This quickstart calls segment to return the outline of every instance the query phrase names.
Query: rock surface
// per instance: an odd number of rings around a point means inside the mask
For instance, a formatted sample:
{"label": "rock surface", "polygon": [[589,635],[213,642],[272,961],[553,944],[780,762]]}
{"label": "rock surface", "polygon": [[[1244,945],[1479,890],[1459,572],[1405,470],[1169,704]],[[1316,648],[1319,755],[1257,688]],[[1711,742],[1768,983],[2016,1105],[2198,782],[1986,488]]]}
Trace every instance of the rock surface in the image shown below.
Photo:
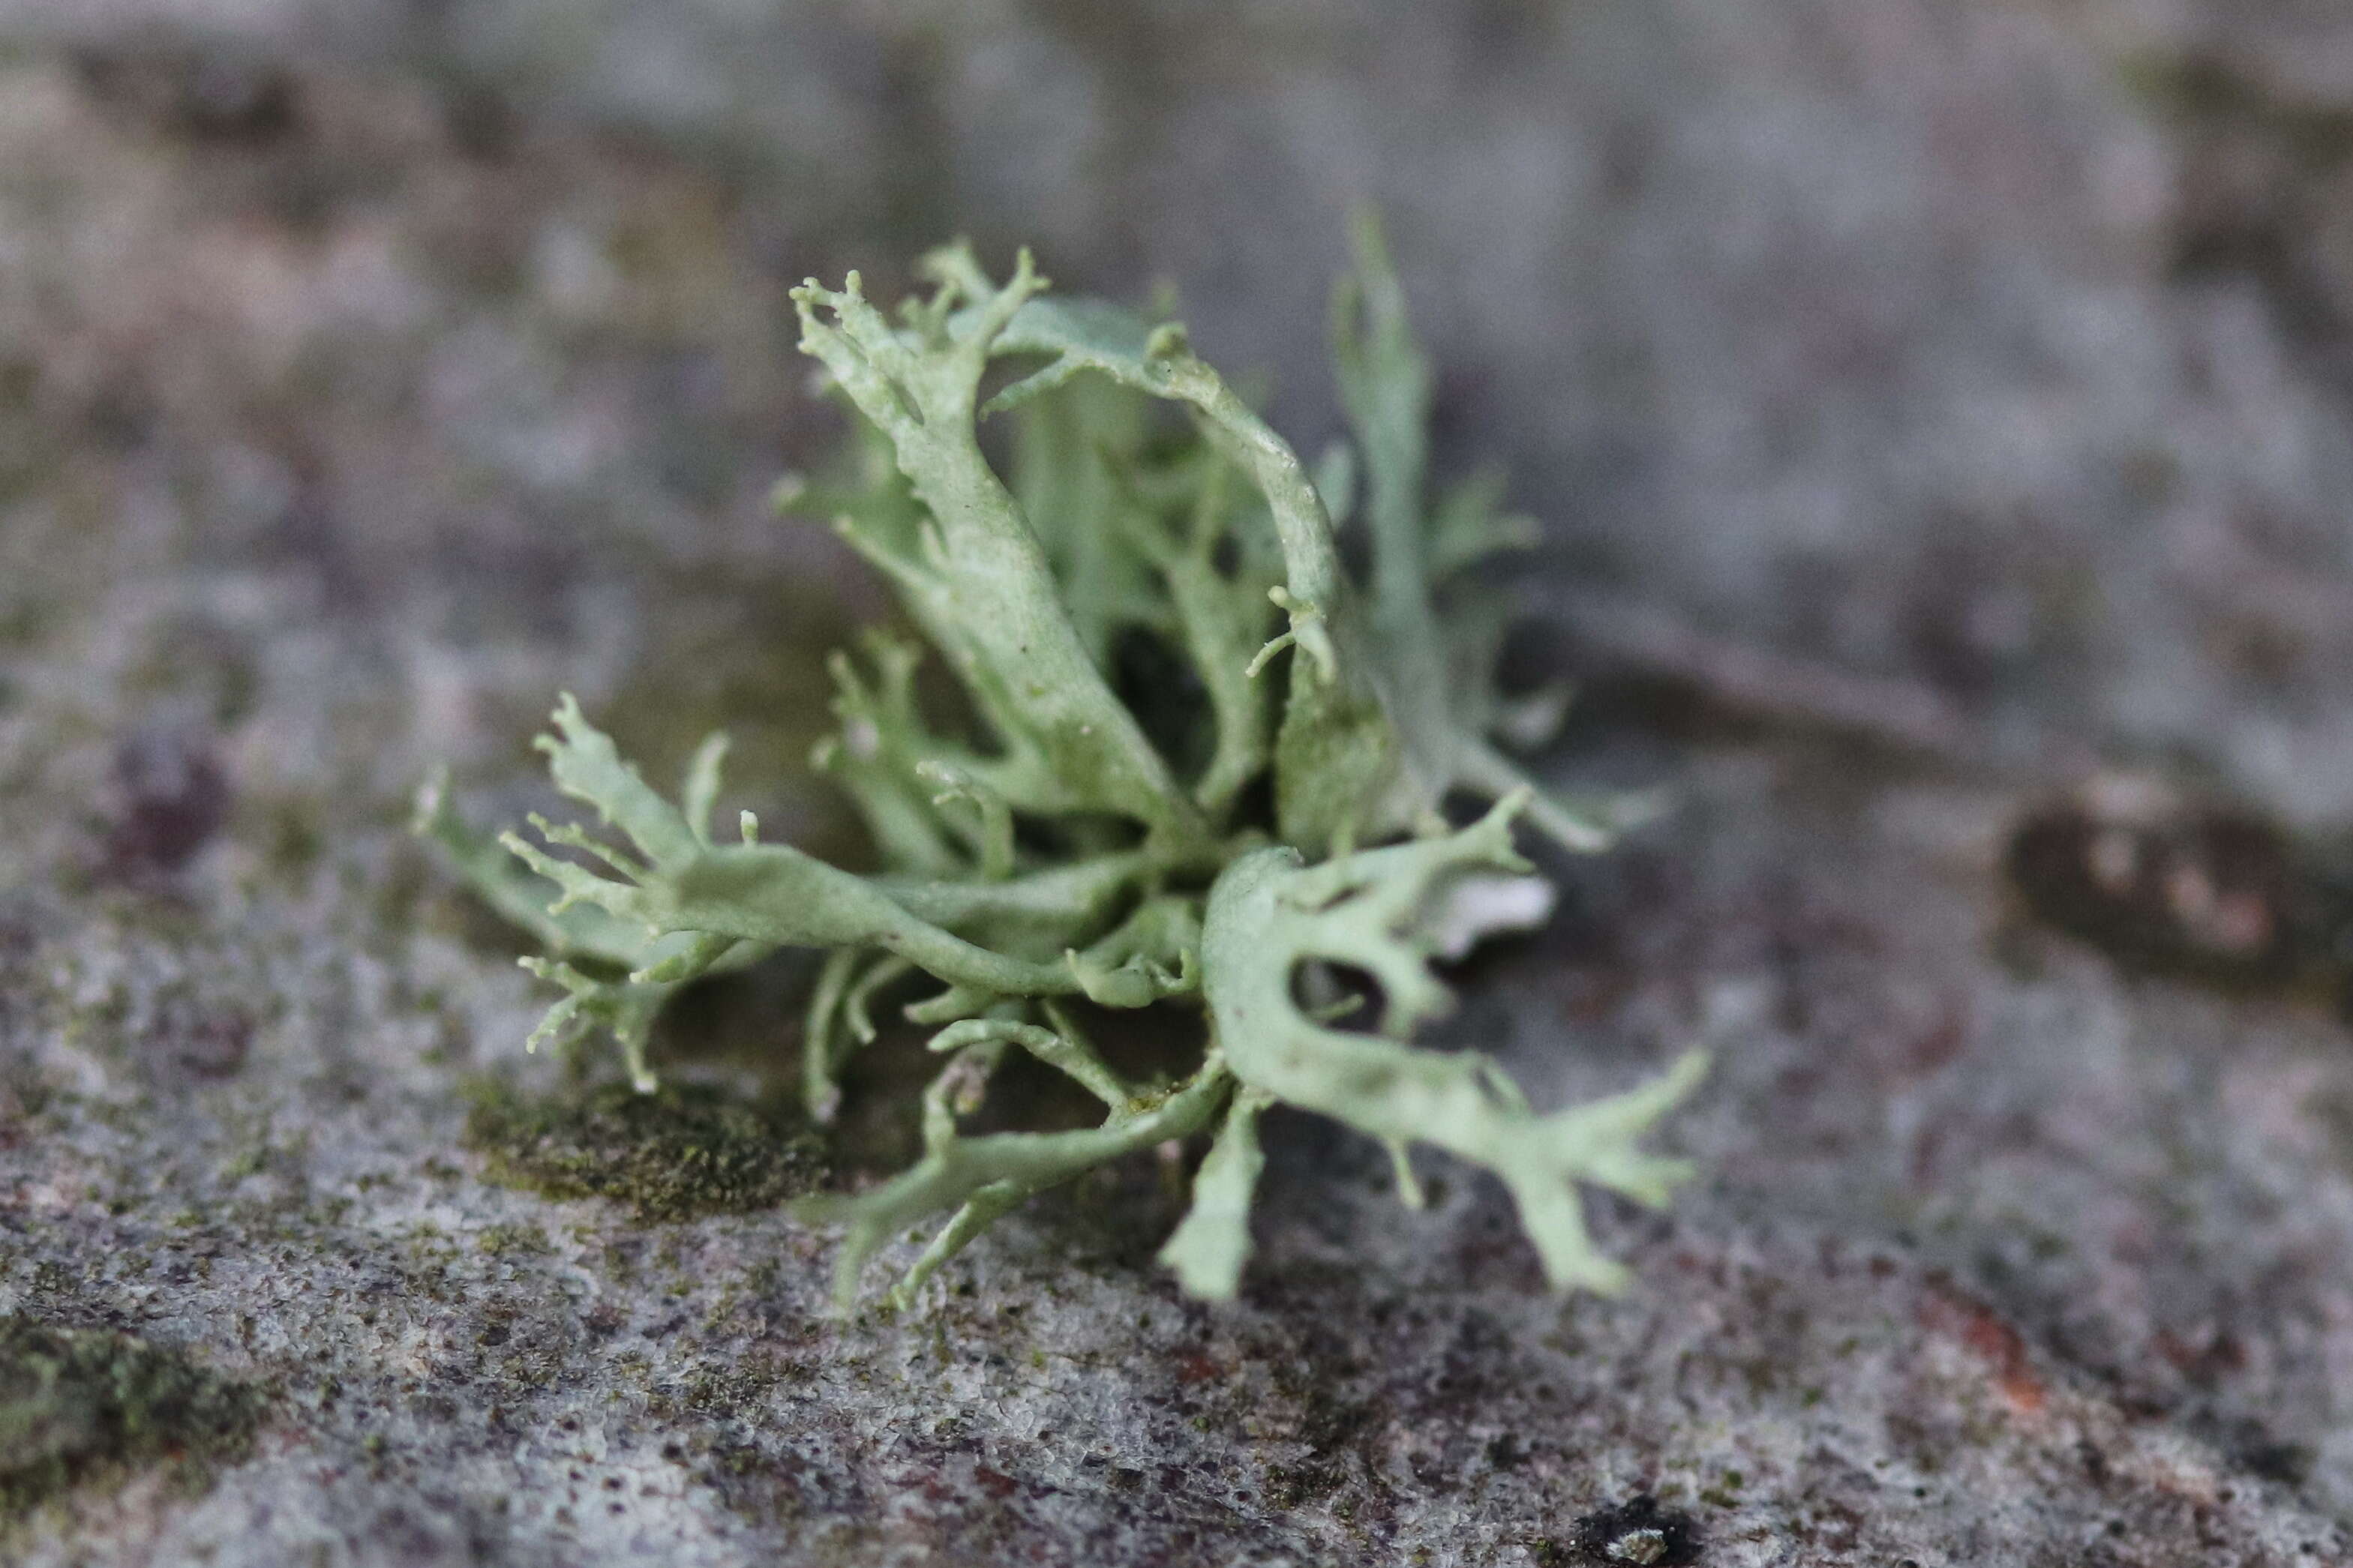
{"label": "rock surface", "polygon": [[[1151,1563],[2306,1564],[2353,1559],[2353,1048],[2325,1005],[2123,977],[2092,950],[2023,924],[1998,876],[2006,826],[2084,758],[2161,759],[2307,826],[2353,812],[2353,535],[2346,528],[2353,37],[2331,5],[1870,0],[1435,5],[1088,6],[11,0],[0,79],[0,1294],[9,1345],[101,1347],[257,1411],[248,1442],[90,1466],[123,1400],[0,1365],[0,1464],[77,1471],[0,1525],[0,1556],[49,1563]],[[715,1149],[712,1180],[637,1195],[576,1175],[638,1124],[521,1044],[539,1005],[505,935],[401,832],[409,789],[441,760],[480,822],[544,803],[524,741],[565,687],[659,772],[721,722],[769,831],[839,845],[845,820],[797,763],[824,718],[819,653],[881,602],[820,531],[774,523],[763,497],[833,428],[804,395],[782,290],[854,263],[887,282],[916,247],[962,226],[994,252],[1026,237],[1067,283],[1133,291],[1173,277],[1212,358],[1281,370],[1277,417],[1311,450],[1332,427],[1318,339],[1344,211],[1379,198],[1444,373],[1447,452],[1501,454],[1553,539],[1535,596],[1601,680],[1565,770],[1671,778],[1683,808],[1613,858],[1574,865],[1554,928],[1472,963],[1458,1035],[1493,1044],[1541,1100],[1616,1088],[1695,1037],[1720,1066],[1670,1136],[1708,1175],[1669,1215],[1596,1215],[1640,1282],[1618,1302],[1546,1297],[1498,1193],[1444,1171],[1425,1215],[1398,1208],[1381,1157],[1302,1117],[1275,1127],[1258,1259],[1235,1308],[1187,1304],[1149,1261],[1177,1209],[1156,1169],[1124,1170],[992,1232],[912,1320],[838,1321],[822,1310],[828,1238],[753,1203],[809,1178],[805,1140],[761,1165],[762,1087],[793,1055],[792,966],[700,996],[659,1043],[691,1095],[647,1134]],[[834,1157],[847,1173],[893,1156],[887,1046]],[[1865,747],[1876,695],[1936,717],[1925,757]]]}

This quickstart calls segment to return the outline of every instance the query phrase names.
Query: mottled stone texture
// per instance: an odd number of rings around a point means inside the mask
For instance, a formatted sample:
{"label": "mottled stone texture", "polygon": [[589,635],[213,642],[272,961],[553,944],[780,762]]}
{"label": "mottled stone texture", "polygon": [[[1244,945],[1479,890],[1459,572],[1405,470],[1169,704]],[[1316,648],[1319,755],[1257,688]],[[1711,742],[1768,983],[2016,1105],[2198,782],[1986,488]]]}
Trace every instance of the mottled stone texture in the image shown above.
{"label": "mottled stone texture", "polygon": [[[2155,760],[2311,825],[2352,814],[2353,32],[2338,5],[2276,0],[1597,0],[1592,4],[656,4],[649,0],[0,0],[0,1342],[72,1349],[76,1382],[0,1364],[0,1558],[42,1563],[1599,1563],[1645,1520],[1665,1560],[1728,1564],[2304,1565],[2353,1556],[2353,1039],[2321,1005],[2123,980],[2094,952],[2023,925],[1996,877],[2004,825],[2083,758]],[[1604,606],[1665,614],[1787,674],[1874,676],[1957,718],[1967,742],[1903,763],[1767,722],[1675,724],[1608,679],[1560,773],[1671,779],[1683,809],[1614,858],[1573,865],[1556,928],[1472,964],[1459,1023],[1550,1101],[1623,1086],[1695,1037],[1721,1065],[1670,1136],[1708,1175],[1670,1215],[1597,1215],[1640,1283],[1620,1302],[1549,1299],[1496,1191],[1437,1166],[1430,1213],[1403,1213],[1380,1155],[1302,1117],[1274,1122],[1259,1258],[1234,1309],[1188,1305],[1149,1262],[1178,1202],[1147,1163],[1001,1226],[909,1321],[826,1317],[827,1237],[765,1210],[571,1193],[617,1115],[523,1191],[486,1105],[607,1103],[519,1045],[539,1005],[505,935],[401,834],[407,789],[438,760],[478,821],[545,804],[524,739],[565,687],[660,773],[716,723],[737,731],[737,802],[804,843],[847,848],[844,816],[797,764],[824,719],[819,651],[882,601],[820,531],[772,522],[762,498],[836,426],[807,398],[781,293],[807,272],[897,279],[914,247],[962,227],[993,255],[1026,237],[1066,282],[1135,292],[1171,278],[1213,358],[1269,370],[1279,419],[1312,450],[1334,427],[1319,341],[1344,210],[1380,200],[1441,368],[1448,459],[1497,452],[1551,536],[1530,596],[1590,656]],[[735,1139],[796,1047],[791,965],[696,996],[659,1043],[676,1072],[744,1101],[662,1136]],[[237,1443],[155,1459],[105,1382],[111,1354],[235,1403]],[[906,1041],[880,1048],[828,1157],[842,1181],[903,1153]],[[728,1142],[730,1194],[784,1180]]]}

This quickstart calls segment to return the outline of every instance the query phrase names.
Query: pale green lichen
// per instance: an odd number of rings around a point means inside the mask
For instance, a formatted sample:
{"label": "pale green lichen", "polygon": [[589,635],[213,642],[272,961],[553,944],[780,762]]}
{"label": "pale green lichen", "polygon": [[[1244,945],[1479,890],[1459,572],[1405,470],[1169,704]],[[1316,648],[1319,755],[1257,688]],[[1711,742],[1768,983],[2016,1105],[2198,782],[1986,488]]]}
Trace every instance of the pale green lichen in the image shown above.
{"label": "pale green lichen", "polygon": [[[1696,1054],[1649,1086],[1588,1106],[1538,1115],[1493,1061],[1406,1044],[1449,1000],[1429,964],[1480,933],[1457,895],[1481,879],[1528,875],[1511,841],[1522,817],[1572,851],[1607,845],[1628,804],[1542,796],[1495,743],[1543,732],[1558,698],[1502,700],[1491,673],[1502,619],[1478,593],[1451,594],[1465,567],[1528,538],[1485,478],[1433,499],[1426,469],[1430,377],[1377,232],[1366,224],[1334,312],[1338,377],[1355,443],[1308,469],[1170,323],[1155,324],[1101,301],[1050,300],[1026,253],[1001,286],[960,246],[926,259],[934,291],[887,316],[848,283],[795,290],[805,347],[866,423],[839,485],[790,487],[786,505],[819,511],[885,577],[970,700],[968,723],[935,726],[917,699],[917,647],[881,630],[833,662],[839,727],[813,759],[850,795],[882,866],[855,876],[740,825],[735,843],[713,835],[723,744],[698,752],[675,805],[650,787],[566,696],[541,744],[560,790],[594,808],[627,846],[534,818],[541,843],[505,834],[501,857],[427,788],[418,819],[473,884],[549,949],[532,967],[565,989],[534,1038],[569,1042],[597,1024],[617,1036],[643,1088],[648,1026],[678,985],[786,947],[827,948],[801,1047],[809,1111],[830,1118],[841,1058],[874,1036],[877,1001],[918,975],[938,986],[903,1009],[945,1061],[923,1095],[923,1158],[869,1191],[803,1200],[803,1211],[845,1223],[838,1293],[850,1299],[871,1258],[909,1227],[946,1217],[892,1294],[902,1303],[980,1229],[1031,1195],[1119,1156],[1218,1129],[1165,1260],[1195,1295],[1230,1297],[1247,1257],[1261,1111],[1279,1102],[1329,1114],[1388,1144],[1411,1202],[1410,1145],[1430,1142],[1504,1179],[1555,1286],[1615,1289],[1623,1271],[1589,1244],[1577,1185],[1591,1183],[1655,1205],[1685,1173],[1636,1142],[1698,1077]],[[1202,1060],[1178,1082],[1135,1082],[1114,1069],[1080,1028],[1077,1002],[1102,1009],[1187,1008],[1204,1020]],[[965,1132],[1000,1062],[1018,1049],[1059,1070],[1103,1102],[1101,1125],[1073,1131]],[[1344,567],[1331,511],[1348,512],[1359,471],[1371,571],[1361,584]],[[1007,477],[982,449],[979,422],[1015,411]],[[1156,652],[1144,677],[1119,679],[1123,649],[1140,637]],[[1443,808],[1463,795],[1491,803],[1472,826],[1451,827]],[[981,386],[1000,361],[1022,372],[984,402]],[[1335,1026],[1362,1003],[1377,1005],[1369,1028]]]}

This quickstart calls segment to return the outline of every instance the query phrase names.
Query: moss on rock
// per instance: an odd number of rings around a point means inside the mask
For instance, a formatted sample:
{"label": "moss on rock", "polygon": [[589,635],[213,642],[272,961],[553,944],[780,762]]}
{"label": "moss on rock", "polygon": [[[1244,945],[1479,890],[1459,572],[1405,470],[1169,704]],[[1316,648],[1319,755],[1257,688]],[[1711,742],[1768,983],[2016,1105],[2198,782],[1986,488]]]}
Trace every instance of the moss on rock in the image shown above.
{"label": "moss on rock", "polygon": [[468,1145],[484,1156],[487,1179],[554,1198],[602,1197],[625,1204],[640,1221],[668,1221],[763,1209],[815,1189],[826,1173],[823,1143],[797,1111],[778,1103],[749,1103],[706,1087],[671,1085],[648,1095],[616,1082],[575,1099],[527,1100],[501,1087],[479,1092],[465,1131]]}
{"label": "moss on rock", "polygon": [[172,1350],[113,1331],[58,1328],[19,1316],[0,1317],[0,1519],[17,1519],[43,1500],[74,1485],[119,1478],[153,1463],[170,1466],[180,1483],[193,1489],[206,1484],[215,1467],[245,1458],[265,1404],[261,1391],[209,1371]]}

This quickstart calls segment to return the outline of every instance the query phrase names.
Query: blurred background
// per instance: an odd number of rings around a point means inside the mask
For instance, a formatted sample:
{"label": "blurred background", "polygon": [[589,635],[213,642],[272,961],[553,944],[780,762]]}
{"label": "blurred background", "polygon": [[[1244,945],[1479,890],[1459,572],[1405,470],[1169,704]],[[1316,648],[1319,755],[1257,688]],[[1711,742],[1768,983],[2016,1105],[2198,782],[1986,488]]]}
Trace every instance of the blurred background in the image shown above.
{"label": "blurred background", "polygon": [[[1022,1542],[1054,1562],[1588,1562],[1583,1524],[1656,1489],[1736,1563],[2283,1563],[2353,1554],[2353,1058],[2331,997],[2175,983],[2020,919],[2002,858],[2015,824],[2098,767],[2132,767],[2241,801],[2263,920],[2327,883],[2302,858],[2353,816],[2353,7],[2304,0],[0,0],[0,1310],[163,1342],[280,1392],[275,1438],[199,1506],[142,1492],[38,1538],[28,1561],[584,1562],[983,1561]],[[517,1194],[465,1129],[483,1083],[559,1084],[516,1049],[545,999],[510,964],[517,948],[401,830],[415,784],[443,761],[478,826],[545,802],[527,739],[566,688],[659,778],[724,724],[737,787],[774,836],[838,845],[847,823],[801,761],[827,718],[821,654],[887,603],[822,530],[773,517],[768,494],[840,432],[794,349],[788,288],[856,267],[888,298],[924,247],[963,233],[998,268],[1025,242],[1061,289],[1177,300],[1194,339],[1310,455],[1339,431],[1324,357],[1325,300],[1355,205],[1378,205],[1438,374],[1440,468],[1499,459],[1546,541],[1526,571],[1525,671],[1583,679],[1582,757],[1675,782],[1683,811],[1622,853],[1574,868],[1561,921],[1476,973],[1464,1023],[1549,1104],[1622,1087],[1694,1037],[1725,1043],[1712,1085],[1667,1135],[1706,1175],[1665,1220],[1596,1205],[1596,1226],[1643,1280],[1620,1304],[1543,1298],[1496,1193],[1465,1181],[1407,1217],[1374,1154],[1294,1119],[1279,1126],[1248,1299],[1219,1318],[1176,1300],[1148,1260],[1173,1217],[1152,1176],[992,1232],[930,1330],[823,1321],[823,1238],[768,1210],[649,1230],[616,1206]],[[663,1038],[776,1056],[798,1015],[786,984],[733,992]],[[2353,971],[2343,885],[2295,916],[2324,991]],[[2199,828],[2150,852],[2212,895]],[[2099,864],[2058,820],[2061,881]]]}
{"label": "blurred background", "polygon": [[[1381,206],[1441,375],[1441,454],[1451,467],[1497,456],[1547,530],[1545,583],[1590,648],[1651,664],[1708,663],[1715,638],[1904,684],[1821,700],[2012,763],[2077,749],[2179,756],[2308,819],[2353,808],[2353,618],[2348,617],[2348,375],[2353,375],[2353,26],[2321,1],[2064,0],[1318,4],[740,4],[731,0],[6,0],[1,303],[9,405],[6,550],[48,562],[11,589],[55,602],[62,516],[95,508],[149,548],[239,574],[250,615],[377,618],[411,640],[406,682],[443,679],[414,638],[497,658],[506,619],[533,615],[568,627],[567,680],[642,667],[596,595],[635,551],[741,585],[744,560],[838,563],[821,543],[776,538],[760,498],[833,425],[806,396],[782,290],[855,264],[888,293],[922,247],[963,232],[997,259],[1026,241],[1062,286],[1136,299],[1172,285],[1208,357],[1264,388],[1282,428],[1311,453],[1336,428],[1323,353],[1324,300],[1352,203]],[[174,657],[174,680],[227,678]]]}

